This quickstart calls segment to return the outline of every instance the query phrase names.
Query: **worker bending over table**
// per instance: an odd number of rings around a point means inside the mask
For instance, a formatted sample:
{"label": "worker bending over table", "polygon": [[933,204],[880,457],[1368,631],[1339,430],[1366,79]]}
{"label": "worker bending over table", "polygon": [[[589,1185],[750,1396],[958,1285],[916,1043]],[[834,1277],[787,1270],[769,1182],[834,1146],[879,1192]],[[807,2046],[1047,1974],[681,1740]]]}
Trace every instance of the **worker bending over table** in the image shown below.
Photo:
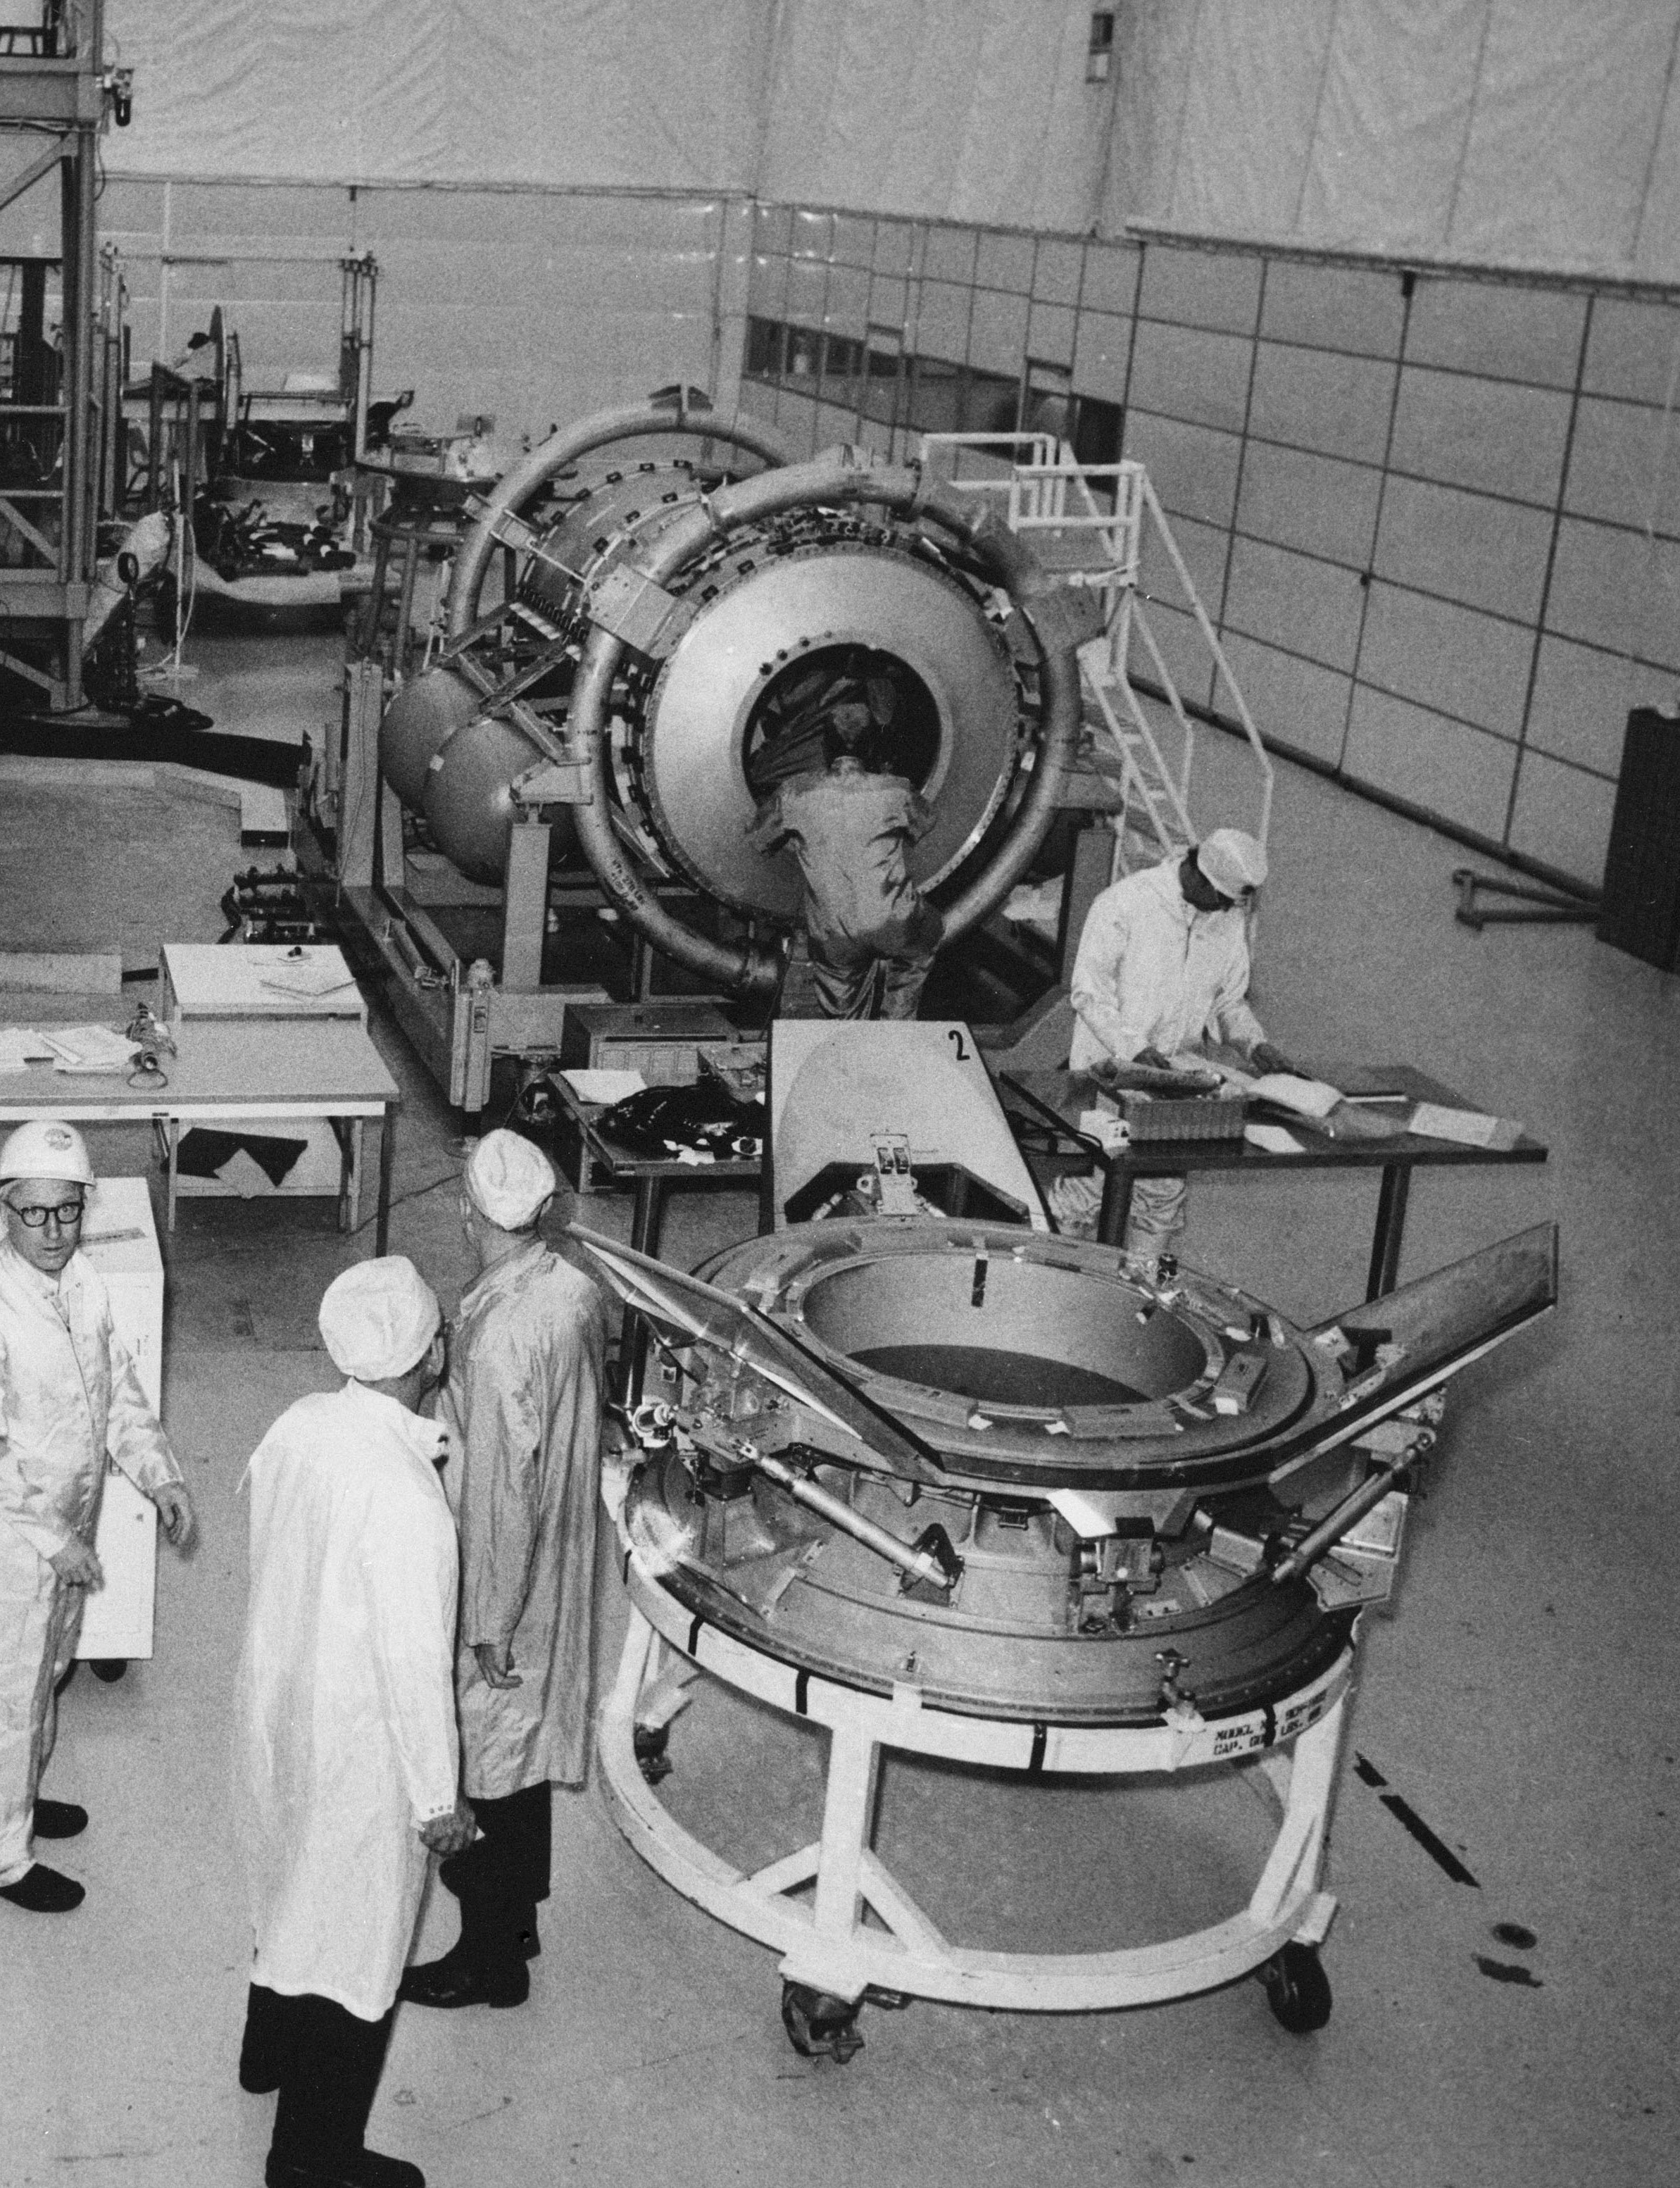
{"label": "worker bending over table", "polygon": [[459,1215],[480,1272],[465,1290],[450,1333],[448,1379],[440,1408],[452,1435],[444,1484],[459,1525],[461,1578],[456,1676],[464,1788],[482,1836],[440,1867],[440,1878],[461,1902],[459,1941],[440,1960],[409,1969],[399,1995],[426,2006],[519,2005],[529,1993],[527,1960],[538,1952],[537,1904],[550,1896],[551,1785],[580,1785],[585,1773],[606,1327],[605,1304],[592,1282],[544,1244],[539,1226],[559,1182],[544,1153],[516,1133],[496,1130],[477,1142],[463,1175]]}
{"label": "worker bending over table", "polygon": [[906,777],[866,768],[862,753],[871,736],[890,725],[897,703],[894,685],[885,675],[872,675],[842,685],[848,696],[832,700],[808,727],[821,727],[831,758],[826,767],[791,775],[764,801],[748,832],[749,840],[765,853],[791,848],[799,866],[805,889],[804,915],[813,982],[822,1016],[838,1019],[912,1019],[944,932],[941,915],[925,902],[908,871],[908,852],[933,826],[933,813]]}
{"label": "worker bending over table", "polygon": [[45,1119],[20,1125],[0,1148],[0,1196],[5,1232],[0,1243],[0,1898],[27,1912],[68,1913],[84,1898],[83,1885],[33,1859],[33,1839],[75,1837],[89,1820],[80,1805],[42,1798],[38,1781],[54,1746],[56,1687],[71,1664],[87,1591],[104,1584],[94,1547],[107,1455],[157,1507],[166,1538],[185,1549],[195,1531],[192,1505],[162,1428],[144,1395],[134,1363],[116,1334],[104,1282],[79,1250],[82,1218],[95,1179],[83,1137],[68,1123]]}
{"label": "worker bending over table", "polygon": [[[1247,915],[1268,873],[1266,849],[1245,832],[1221,828],[1182,855],[1121,879],[1097,896],[1085,921],[1073,973],[1071,995],[1077,1021],[1068,1063],[1072,1072],[1089,1072],[1108,1062],[1170,1071],[1175,1057],[1201,1048],[1210,1036],[1240,1052],[1260,1072],[1290,1072],[1296,1068],[1268,1039],[1247,1000],[1250,973]],[[1181,1176],[1136,1179],[1124,1243],[1125,1250],[1153,1264],[1184,1229],[1188,1185]],[[1092,1227],[1102,1196],[1099,1177],[1065,1177],[1051,1190],[1051,1208],[1061,1227],[1078,1232]]]}

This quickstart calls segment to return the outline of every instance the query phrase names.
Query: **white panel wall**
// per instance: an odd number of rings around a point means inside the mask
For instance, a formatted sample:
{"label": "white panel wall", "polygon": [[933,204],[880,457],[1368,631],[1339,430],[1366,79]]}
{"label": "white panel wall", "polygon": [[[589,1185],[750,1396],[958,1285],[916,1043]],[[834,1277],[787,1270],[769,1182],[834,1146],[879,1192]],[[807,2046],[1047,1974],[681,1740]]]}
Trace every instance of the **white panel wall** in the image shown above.
{"label": "white panel wall", "polygon": [[[954,226],[767,206],[758,221],[747,307],[758,320],[798,326],[786,368],[748,376],[742,398],[807,450],[838,438],[905,448],[930,420],[920,391],[896,434],[857,411],[846,380],[825,372],[824,332],[850,341],[891,317],[919,371],[935,362],[956,425],[974,373],[998,376],[1018,400],[1032,359],[1071,356],[1074,394],[1125,407],[1125,452],[1145,461],[1263,733],[1321,765],[1574,879],[1600,878],[1626,712],[1680,691],[1680,307],[1572,289],[1274,260],[1256,252],[1085,243]],[[1154,605],[1150,617],[1190,696],[1211,698],[1211,674],[1185,618]],[[1165,573],[1146,564],[1145,592]]]}

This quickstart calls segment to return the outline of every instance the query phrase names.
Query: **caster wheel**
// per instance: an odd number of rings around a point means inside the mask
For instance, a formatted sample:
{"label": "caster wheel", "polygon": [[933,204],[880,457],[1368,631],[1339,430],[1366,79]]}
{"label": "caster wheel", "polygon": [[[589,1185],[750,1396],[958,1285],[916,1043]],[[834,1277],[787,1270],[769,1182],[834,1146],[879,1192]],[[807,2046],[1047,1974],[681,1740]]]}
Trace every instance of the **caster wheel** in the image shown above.
{"label": "caster wheel", "polygon": [[668,1726],[652,1728],[639,1726],[633,1727],[633,1747],[637,1765],[646,1782],[651,1785],[657,1784],[671,1773],[674,1766],[668,1752]]}
{"label": "caster wheel", "polygon": [[1332,1992],[1316,1948],[1291,1942],[1255,1971],[1277,2020],[1291,2033],[1305,2034],[1324,2027],[1332,2016]]}
{"label": "caster wheel", "polygon": [[784,1982],[781,2017],[795,2051],[808,2057],[827,2055],[843,2065],[864,2047],[864,2039],[855,2027],[861,2001],[848,2002],[798,1983]]}
{"label": "caster wheel", "polygon": [[105,1683],[114,1683],[124,1678],[127,1666],[127,1660],[110,1659],[107,1660],[90,1660],[90,1667],[95,1678]]}

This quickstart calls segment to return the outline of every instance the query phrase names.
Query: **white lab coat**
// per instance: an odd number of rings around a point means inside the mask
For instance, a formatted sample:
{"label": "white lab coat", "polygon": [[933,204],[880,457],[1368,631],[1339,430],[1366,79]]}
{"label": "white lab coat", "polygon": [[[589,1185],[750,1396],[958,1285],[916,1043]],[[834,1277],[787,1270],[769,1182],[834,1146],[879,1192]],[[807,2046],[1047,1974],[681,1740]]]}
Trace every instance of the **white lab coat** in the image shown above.
{"label": "white lab coat", "polygon": [[14,1881],[30,1864],[32,1812],[39,1776],[52,1752],[55,1731],[54,1689],[74,1652],[87,1591],[60,1583],[48,1560],[76,1542],[91,1545],[97,1527],[107,1455],[147,1495],[182,1478],[156,1417],[147,1402],[132,1360],[116,1334],[104,1280],[82,1254],[74,1254],[57,1280],[36,1269],[0,1238],[0,1881]]}
{"label": "white lab coat", "polygon": [[1082,933],[1072,979],[1072,1001],[1077,1018],[1069,1068],[1082,1071],[1107,1057],[1126,1062],[1149,1046],[1166,1056],[1198,1047],[1211,1035],[1244,1052],[1265,1038],[1260,1024],[1245,1001],[1250,977],[1246,915],[1239,909],[1199,912],[1184,899],[1179,880],[1180,860],[1176,858],[1113,883],[1092,904]]}
{"label": "white lab coat", "polygon": [[252,1981],[283,1994],[325,1996],[362,2018],[378,2021],[392,2005],[409,1948],[427,1867],[419,1826],[454,1809],[459,1762],[451,1674],[457,1592],[455,1533],[435,1463],[445,1430],[353,1381],[335,1394],[307,1396],[280,1416],[250,1462],[251,1589],[236,1700],[236,1798],[257,1950]]}
{"label": "white lab coat", "polygon": [[[462,1581],[458,1682],[465,1790],[470,1797],[503,1798],[543,1782],[580,1784],[586,1767],[606,1319],[602,1298],[592,1281],[537,1241],[480,1276],[465,1292],[450,1336],[450,1370],[442,1408],[454,1433],[445,1484],[460,1525]],[[473,1649],[480,1642],[510,1645],[519,1686],[497,1689],[482,1679]]]}

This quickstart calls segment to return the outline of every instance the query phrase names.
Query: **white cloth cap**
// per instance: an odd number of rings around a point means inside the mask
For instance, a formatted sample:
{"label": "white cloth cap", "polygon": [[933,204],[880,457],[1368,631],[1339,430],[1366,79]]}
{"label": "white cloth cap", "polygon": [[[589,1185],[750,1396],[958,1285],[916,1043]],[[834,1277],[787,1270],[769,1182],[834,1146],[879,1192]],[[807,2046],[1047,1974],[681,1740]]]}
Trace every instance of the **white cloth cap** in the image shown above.
{"label": "white cloth cap", "polygon": [[558,1181],[552,1165],[540,1150],[518,1134],[498,1128],[480,1139],[468,1160],[463,1177],[464,1188],[475,1207],[493,1223],[504,1229],[518,1232],[531,1225],[543,1205],[556,1192]]}
{"label": "white cloth cap", "polygon": [[421,1361],[441,1325],[443,1314],[436,1294],[406,1256],[392,1255],[362,1261],[341,1274],[325,1290],[319,1312],[319,1326],[333,1363],[347,1376],[361,1382],[377,1382],[402,1375]]}
{"label": "white cloth cap", "polygon": [[1267,879],[1268,866],[1265,849],[1254,836],[1234,829],[1216,829],[1195,848],[1197,864],[1203,875],[1220,893],[1236,900],[1247,891],[1260,888]]}

